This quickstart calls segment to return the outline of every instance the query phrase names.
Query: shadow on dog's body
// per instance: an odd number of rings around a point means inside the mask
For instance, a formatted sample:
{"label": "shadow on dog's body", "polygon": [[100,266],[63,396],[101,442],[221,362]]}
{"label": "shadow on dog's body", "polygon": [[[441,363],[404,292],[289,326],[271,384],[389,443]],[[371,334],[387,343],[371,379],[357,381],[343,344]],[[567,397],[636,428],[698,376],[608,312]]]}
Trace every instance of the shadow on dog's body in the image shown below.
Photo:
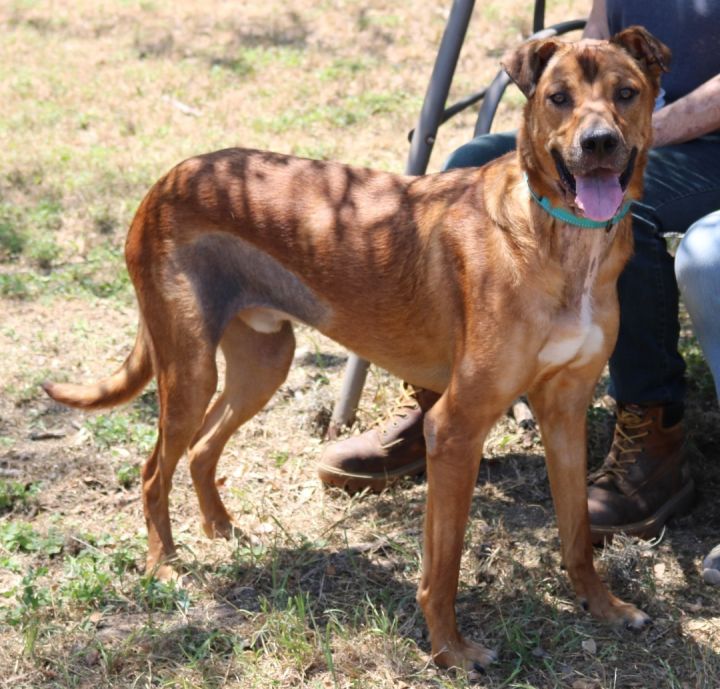
{"label": "shadow on dog's body", "polygon": [[[157,183],[142,202],[130,229],[126,247],[127,263],[142,314],[135,348],[119,371],[96,385],[46,384],[51,397],[85,409],[109,406],[131,399],[156,374],[160,401],[159,442],[143,470],[143,498],[148,531],[148,568],[166,575],[174,553],[167,500],[176,463],[187,449],[206,534],[230,536],[233,526],[214,483],[215,469],[225,443],[238,426],[260,410],[286,377],[295,347],[290,320],[309,324],[352,350],[414,384],[443,394],[424,423],[428,454],[428,496],[423,573],[418,596],[430,628],[433,656],[440,664],[471,667],[491,661],[493,653],[461,637],[456,629],[454,605],[464,528],[486,433],[518,394],[527,391],[541,426],[566,567],[576,591],[596,617],[640,628],[648,616],[610,595],[593,568],[585,489],[585,413],[599,375],[614,345],[618,320],[615,282],[632,248],[629,217],[605,229],[583,230],[553,218],[531,199],[528,188],[577,214],[576,182],[600,183],[606,178],[628,198],[638,198],[650,139],[650,115],[666,49],[642,29],[632,28],[607,43],[565,44],[553,39],[525,44],[506,61],[506,69],[529,98],[517,151],[481,168],[413,178],[256,151],[230,149],[186,160]],[[219,345],[228,361],[224,389],[211,404],[217,385],[215,354]]]}

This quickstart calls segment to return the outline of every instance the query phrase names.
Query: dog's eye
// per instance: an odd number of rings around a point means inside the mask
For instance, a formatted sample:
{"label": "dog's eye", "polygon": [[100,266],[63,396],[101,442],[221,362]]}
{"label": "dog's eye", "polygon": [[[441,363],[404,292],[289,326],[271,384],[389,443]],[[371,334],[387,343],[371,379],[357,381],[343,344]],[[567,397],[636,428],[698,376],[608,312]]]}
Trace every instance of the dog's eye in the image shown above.
{"label": "dog's eye", "polygon": [[564,92],[557,92],[550,95],[549,99],[553,104],[558,105],[563,105],[568,103],[569,99],[568,95]]}
{"label": "dog's eye", "polygon": [[636,89],[629,87],[622,87],[617,93],[617,99],[623,101],[628,101],[632,99],[636,96],[638,92]]}

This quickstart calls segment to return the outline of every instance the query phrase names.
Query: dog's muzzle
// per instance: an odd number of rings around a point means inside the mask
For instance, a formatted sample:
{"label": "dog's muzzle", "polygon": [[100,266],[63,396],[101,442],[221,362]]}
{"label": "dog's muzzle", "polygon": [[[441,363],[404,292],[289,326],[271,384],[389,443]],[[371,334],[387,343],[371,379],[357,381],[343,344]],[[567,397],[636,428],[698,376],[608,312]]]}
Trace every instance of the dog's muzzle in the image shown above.
{"label": "dog's muzzle", "polygon": [[[614,216],[622,204],[625,192],[633,173],[637,155],[637,148],[633,148],[623,171],[619,173],[603,167],[598,167],[582,174],[573,174],[565,163],[561,154],[555,148],[551,151],[562,186],[575,197],[575,203],[588,219],[600,221],[606,221]],[[613,143],[604,131],[599,137],[591,131],[589,135],[580,141],[581,145],[586,151],[604,155],[611,153],[618,145],[617,138]]]}

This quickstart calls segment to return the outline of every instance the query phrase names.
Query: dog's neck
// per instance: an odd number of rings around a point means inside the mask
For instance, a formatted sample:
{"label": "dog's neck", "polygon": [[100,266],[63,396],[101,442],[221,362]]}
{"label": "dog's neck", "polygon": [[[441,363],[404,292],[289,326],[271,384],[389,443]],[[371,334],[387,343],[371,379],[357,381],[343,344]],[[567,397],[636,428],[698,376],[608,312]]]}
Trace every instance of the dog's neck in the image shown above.
{"label": "dog's neck", "polygon": [[557,257],[561,264],[565,280],[562,300],[566,307],[571,310],[580,309],[582,302],[593,292],[601,267],[609,253],[616,233],[616,228],[612,228],[609,232],[601,231],[588,232],[571,225],[560,225],[555,229],[556,237]]}
{"label": "dog's neck", "polygon": [[536,288],[556,300],[563,308],[576,309],[586,288],[593,289],[599,284],[607,285],[616,280],[631,251],[632,239],[629,214],[607,231],[603,229],[584,229],[569,225],[551,216],[531,198],[524,175],[527,169],[522,152],[518,151],[515,155],[508,155],[485,168],[482,190],[483,201],[494,226],[500,229],[507,256],[512,258],[508,263],[508,269],[522,273],[525,279],[535,280],[531,275],[541,275],[542,279],[536,281]]}

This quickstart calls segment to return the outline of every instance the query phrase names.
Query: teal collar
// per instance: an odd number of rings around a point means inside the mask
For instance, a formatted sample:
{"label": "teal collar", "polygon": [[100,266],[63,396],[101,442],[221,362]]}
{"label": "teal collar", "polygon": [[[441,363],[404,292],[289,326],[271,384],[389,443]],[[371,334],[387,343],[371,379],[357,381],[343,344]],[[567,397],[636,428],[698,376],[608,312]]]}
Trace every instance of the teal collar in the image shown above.
{"label": "teal collar", "polygon": [[586,229],[605,229],[608,231],[616,224],[626,216],[632,204],[631,200],[627,201],[616,215],[606,221],[598,221],[578,216],[563,208],[554,207],[546,197],[542,197],[535,193],[529,184],[527,174],[524,174],[524,178],[531,196],[535,202],[539,205],[552,217],[565,223]]}

